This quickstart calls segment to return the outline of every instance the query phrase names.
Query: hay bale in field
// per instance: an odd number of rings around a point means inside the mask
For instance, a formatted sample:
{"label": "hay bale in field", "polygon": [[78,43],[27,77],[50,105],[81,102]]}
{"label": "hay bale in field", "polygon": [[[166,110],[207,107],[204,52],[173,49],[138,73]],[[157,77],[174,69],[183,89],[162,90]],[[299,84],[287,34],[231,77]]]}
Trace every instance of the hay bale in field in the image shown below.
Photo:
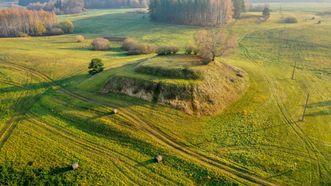
{"label": "hay bale in field", "polygon": [[73,170],[77,170],[79,167],[79,166],[78,162],[74,162],[71,166]]}
{"label": "hay bale in field", "polygon": [[158,163],[160,163],[163,159],[164,158],[160,155],[157,155],[155,158],[155,162]]}

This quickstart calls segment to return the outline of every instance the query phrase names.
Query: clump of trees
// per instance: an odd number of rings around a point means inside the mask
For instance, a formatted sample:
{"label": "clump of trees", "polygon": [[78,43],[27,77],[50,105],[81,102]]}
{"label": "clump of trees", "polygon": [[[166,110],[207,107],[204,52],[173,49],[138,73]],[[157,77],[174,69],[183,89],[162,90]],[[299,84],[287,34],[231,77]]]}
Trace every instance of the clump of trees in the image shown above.
{"label": "clump of trees", "polygon": [[148,54],[155,52],[155,46],[150,44],[142,43],[140,43],[134,39],[130,38],[128,38],[123,42],[122,47],[122,49],[129,52],[128,53],[129,55],[133,55]]}
{"label": "clump of trees", "polygon": [[23,8],[12,8],[0,10],[0,37],[16,37],[23,34],[32,35],[30,36],[51,35],[54,31],[54,29],[58,27],[58,21],[55,13],[51,12],[39,11],[35,11],[27,10]]}
{"label": "clump of trees", "polygon": [[60,22],[60,26],[64,33],[72,33],[74,30],[74,26],[72,22],[68,20],[65,21],[61,23]]}
{"label": "clump of trees", "polygon": [[92,46],[94,50],[104,51],[105,50],[109,50],[110,48],[110,44],[109,40],[102,38],[97,38],[92,41]]}
{"label": "clump of trees", "polygon": [[85,0],[86,9],[87,8],[95,9],[102,8],[144,8],[148,7],[149,3],[149,0]]}
{"label": "clump of trees", "polygon": [[262,12],[262,15],[265,21],[266,20],[270,18],[270,16],[271,12],[270,14],[271,10],[269,9],[270,8],[266,6],[266,8],[265,6]]}
{"label": "clump of trees", "polygon": [[221,31],[217,31],[211,30],[210,31],[204,30],[205,31],[200,31],[195,34],[194,38],[196,45],[198,49],[198,54],[203,60],[203,62],[207,64],[215,60],[216,57],[220,57],[224,55],[236,46],[237,42],[236,38]]}
{"label": "clump of trees", "polygon": [[88,69],[89,69],[88,73],[91,75],[94,75],[99,73],[103,71],[104,69],[104,64],[103,64],[101,59],[97,58],[93,58],[95,59],[92,59],[89,65]]}
{"label": "clump of trees", "polygon": [[240,18],[241,14],[242,13],[246,11],[246,7],[245,2],[244,0],[233,0],[233,5],[234,9],[233,18],[237,19]]}
{"label": "clump of trees", "polygon": [[26,6],[31,3],[38,3],[36,2],[44,3],[50,1],[48,0],[19,0],[18,3],[18,4],[22,6]]}
{"label": "clump of trees", "polygon": [[216,25],[225,24],[231,21],[233,17],[233,4],[232,0],[205,0],[201,1],[193,0],[187,0],[183,1],[177,0],[151,0],[149,8],[150,8],[150,16],[153,21],[167,22],[181,24],[197,25],[208,26]]}
{"label": "clump of trees", "polygon": [[72,14],[79,13],[83,11],[85,6],[84,0],[42,0],[44,1],[36,0],[20,0],[19,3],[20,5],[27,6],[28,9],[33,10],[42,10],[47,11],[54,12],[57,14]]}
{"label": "clump of trees", "polygon": [[149,4],[149,0],[19,0],[19,5],[23,6],[27,6],[29,9],[36,10],[54,11],[58,14],[69,14],[82,12],[85,8],[93,9],[97,9],[102,8],[100,9],[109,8],[147,8]]}

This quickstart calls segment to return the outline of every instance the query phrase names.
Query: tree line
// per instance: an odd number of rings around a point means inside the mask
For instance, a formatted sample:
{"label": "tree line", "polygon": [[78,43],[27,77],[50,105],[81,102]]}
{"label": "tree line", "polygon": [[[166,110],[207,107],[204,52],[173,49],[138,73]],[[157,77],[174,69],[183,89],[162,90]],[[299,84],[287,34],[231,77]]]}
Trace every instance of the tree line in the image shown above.
{"label": "tree line", "polygon": [[193,25],[212,26],[216,25],[225,24],[229,22],[233,19],[234,11],[234,7],[233,0],[178,0],[151,0],[149,8],[150,8],[150,16],[152,20],[156,21],[172,23]]}
{"label": "tree line", "polygon": [[95,9],[102,8],[144,8],[148,7],[149,3],[149,0],[85,0],[85,7],[88,8],[97,8]]}
{"label": "tree line", "polygon": [[39,11],[34,11],[23,8],[15,7],[17,8],[13,8],[5,9],[0,10],[0,37],[24,37],[30,35],[30,36],[53,35],[57,35],[65,33],[69,33],[73,31],[73,25],[70,21],[66,21],[60,24],[59,24],[55,12]]}
{"label": "tree line", "polygon": [[85,8],[95,9],[112,8],[144,8],[148,7],[149,3],[149,0],[19,0],[19,5],[23,6],[27,6],[31,8],[32,9],[42,9],[48,11],[55,11],[61,13],[66,13],[69,11],[74,12],[81,11]]}
{"label": "tree line", "polygon": [[85,5],[84,0],[40,0],[42,1],[36,0],[19,0],[19,4],[25,6],[27,6],[28,9],[33,10],[42,10],[47,11],[54,12],[57,14],[70,14],[79,13],[85,10]]}

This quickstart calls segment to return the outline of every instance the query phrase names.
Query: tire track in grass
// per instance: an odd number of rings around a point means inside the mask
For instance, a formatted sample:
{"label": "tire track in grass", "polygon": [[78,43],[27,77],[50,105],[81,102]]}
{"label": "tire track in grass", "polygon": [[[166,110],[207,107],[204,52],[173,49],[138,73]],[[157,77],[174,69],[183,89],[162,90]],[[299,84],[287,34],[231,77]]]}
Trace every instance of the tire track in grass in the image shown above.
{"label": "tire track in grass", "polygon": [[[293,126],[289,120],[287,115],[285,115],[282,105],[282,103],[281,98],[280,100],[278,96],[275,92],[278,90],[273,86],[275,86],[270,77],[265,74],[264,71],[262,64],[256,63],[253,57],[250,55],[248,50],[244,45],[240,44],[240,46],[242,53],[251,63],[256,64],[257,69],[259,69],[261,74],[265,77],[264,78],[269,85],[269,89],[276,103],[276,105],[282,116],[286,124],[294,131],[295,135],[297,135],[304,144],[304,147],[308,154],[309,155],[309,159],[315,159],[311,157],[311,152],[310,150],[304,142],[304,141],[302,138],[302,137]],[[314,171],[311,160],[310,162],[310,173],[311,175]],[[310,178],[310,182],[312,185],[312,175]],[[316,159],[318,163],[318,161],[317,157],[314,158]]]}
{"label": "tire track in grass", "polygon": [[[295,133],[301,140],[304,144],[306,149],[310,156],[311,152],[314,155],[317,163],[318,168],[318,172],[319,178],[322,178],[322,174],[321,167],[323,167],[327,172],[328,177],[330,177],[328,168],[323,164],[321,164],[321,157],[323,158],[322,162],[327,162],[325,157],[311,140],[308,135],[306,135],[302,128],[299,125],[296,121],[294,121],[292,117],[284,103],[277,92],[279,92],[271,78],[269,77],[264,73],[263,73],[267,81],[271,86],[272,90],[272,94],[282,115],[286,122],[292,129]],[[242,52],[245,56],[250,61],[254,63],[254,60],[250,55],[247,48],[241,44]],[[304,55],[301,53],[302,47],[299,46],[299,48],[295,48],[298,53],[297,56],[299,56]],[[264,70],[262,65],[255,63],[261,70],[263,72]],[[311,172],[312,174],[313,170],[311,167]],[[293,43],[296,44],[298,43]],[[312,185],[312,180],[311,183]]]}
{"label": "tire track in grass", "polygon": [[[18,122],[19,122],[19,115],[16,113],[14,113],[10,118],[4,125],[1,129],[0,132],[0,151],[4,145],[8,140],[16,127]],[[27,93],[24,89],[20,91],[19,91],[17,100],[14,104],[13,107],[19,107],[23,102],[23,99],[28,95]],[[7,83],[8,84],[19,89],[22,89],[22,86],[19,84],[15,82],[6,81]],[[32,80],[29,78],[26,83],[28,83]],[[14,108],[14,112],[16,112],[15,109],[16,108]]]}
{"label": "tire track in grass", "polygon": [[[123,157],[128,160],[135,163],[136,165],[140,163],[131,157],[126,155],[127,154],[120,153],[116,151],[115,150],[100,144],[98,144],[90,140],[84,139],[78,136],[74,133],[64,129],[61,127],[54,124],[52,124],[44,119],[40,118],[37,114],[33,113],[29,113],[29,115],[30,119],[27,119],[27,121],[40,125],[46,130],[59,136],[61,136],[61,138],[65,138],[71,142],[72,142],[84,149],[91,152],[96,153],[97,153],[99,157],[104,157],[104,155],[110,156],[118,160],[125,165],[127,164],[126,162],[121,159],[116,158],[118,157]],[[175,180],[170,179],[164,176],[157,174],[154,175],[154,176],[168,180],[168,182],[173,184],[174,185],[179,185],[180,183]],[[136,170],[138,171],[135,171],[134,175],[139,175],[139,179],[146,176],[139,171],[141,170]],[[120,171],[129,179],[131,179],[129,175],[128,177],[125,172],[119,167],[115,165],[119,171]],[[149,172],[152,172],[148,168],[143,166],[141,168]],[[149,181],[147,179],[143,178],[144,182],[144,185],[148,184]],[[134,184],[134,180],[130,180],[133,181]]]}
{"label": "tire track in grass", "polygon": [[[291,122],[295,125],[302,134],[303,135],[305,136],[308,144],[316,156],[317,156],[321,157],[324,164],[319,162],[319,163],[320,179],[321,177],[321,171],[320,167],[322,167],[327,173],[327,175],[331,182],[331,173],[329,169],[327,168],[325,164],[328,164],[327,158],[325,156],[318,148],[311,138],[310,138],[300,126],[299,123],[292,118],[289,111],[288,110],[286,106],[285,109],[285,110],[289,117]],[[299,42],[300,43],[296,43],[298,47],[296,51],[298,52],[298,56],[304,56],[304,54],[302,52],[304,48],[303,44]],[[305,59],[304,60],[305,62]]]}
{"label": "tire track in grass", "polygon": [[[88,145],[83,142],[77,140],[71,136],[71,137],[65,135],[53,128],[46,124],[45,123],[33,118],[29,118],[24,121],[27,121],[33,124],[38,130],[40,133],[43,129],[44,130],[54,135],[61,137],[61,140],[67,140],[71,142],[66,143],[62,141],[61,142],[52,138],[48,138],[51,140],[56,143],[61,144],[59,145],[66,144],[62,146],[65,146],[66,148],[71,147],[69,148],[75,152],[79,152],[80,154],[85,156],[85,158],[92,158],[86,155],[88,154],[81,153],[81,151],[93,152],[93,156],[95,156],[101,159],[103,159],[111,157],[111,160],[117,159],[115,160],[124,163],[122,162],[124,161],[110,153],[105,153],[101,151],[100,151],[93,147]],[[107,161],[113,165],[121,175],[122,177],[126,178],[128,182],[130,185],[134,185],[135,181],[129,176],[126,173],[123,169],[125,167],[120,168],[117,164],[112,161]],[[122,181],[124,180],[120,180],[118,181]],[[104,156],[107,155],[106,157]]]}
{"label": "tire track in grass", "polygon": [[[18,69],[11,69],[17,71],[21,73],[24,72],[27,74],[24,82],[20,83],[15,82],[11,81],[2,81],[9,85],[11,85],[16,88],[20,90],[18,94],[18,98],[14,98],[17,100],[14,104],[13,107],[14,114],[10,118],[5,124],[1,130],[0,133],[0,151],[4,145],[8,140],[14,131],[20,121],[23,120],[26,114],[33,105],[38,101],[41,96],[41,95],[34,96],[30,97],[27,97],[34,91],[27,89],[23,84],[27,85],[31,83],[33,79],[33,74],[29,72],[25,71],[22,71]],[[31,105],[27,105],[28,103]],[[3,65],[3,63],[0,64]]]}
{"label": "tire track in grass", "polygon": [[[201,164],[212,169],[216,170],[221,173],[225,176],[235,181],[243,184],[256,185],[277,185],[263,177],[251,172],[244,168],[239,167],[233,163],[228,162],[224,160],[220,160],[219,158],[211,157],[195,150],[190,149],[180,144],[174,139],[166,134],[162,131],[157,128],[151,123],[144,121],[130,113],[123,110],[121,110],[121,115],[126,118],[133,123],[138,126],[150,136],[154,139],[185,157]],[[81,95],[75,92],[70,91],[58,83],[48,76],[42,73],[26,67],[22,66],[9,62],[6,63],[6,64],[13,67],[18,69],[27,71],[45,80],[52,86],[60,88],[60,91],[70,96],[75,98],[102,106],[109,107],[116,107],[116,105],[112,103],[104,103]]]}

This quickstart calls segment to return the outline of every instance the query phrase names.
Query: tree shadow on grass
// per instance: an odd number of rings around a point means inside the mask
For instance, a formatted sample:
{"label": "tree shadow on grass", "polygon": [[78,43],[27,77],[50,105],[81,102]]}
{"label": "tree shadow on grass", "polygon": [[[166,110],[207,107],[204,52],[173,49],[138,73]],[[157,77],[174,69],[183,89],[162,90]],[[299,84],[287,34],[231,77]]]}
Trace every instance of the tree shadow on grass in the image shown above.
{"label": "tree shadow on grass", "polygon": [[319,109],[323,109],[319,111],[318,112],[314,112],[306,114],[306,116],[312,116],[310,117],[319,116],[324,116],[331,115],[331,101],[324,101],[320,102],[312,103],[308,105],[308,109],[312,109],[316,108]]}
{"label": "tree shadow on grass", "polygon": [[154,164],[155,163],[155,159],[150,159],[145,161],[144,161],[137,164],[135,166],[139,167],[143,167],[147,166],[151,164]]}
{"label": "tree shadow on grass", "polygon": [[304,115],[309,117],[310,115],[310,117],[319,116],[324,116],[331,115],[331,109],[329,110],[327,110],[316,112],[305,114],[307,115]]}
{"label": "tree shadow on grass", "polygon": [[308,105],[308,108],[312,108],[323,107],[331,107],[331,100],[329,101],[324,101],[320,102],[312,103]]}
{"label": "tree shadow on grass", "polygon": [[73,170],[72,169],[70,166],[65,166],[63,167],[56,167],[52,169],[49,171],[50,175],[54,175],[53,176],[55,175],[62,174]]}

